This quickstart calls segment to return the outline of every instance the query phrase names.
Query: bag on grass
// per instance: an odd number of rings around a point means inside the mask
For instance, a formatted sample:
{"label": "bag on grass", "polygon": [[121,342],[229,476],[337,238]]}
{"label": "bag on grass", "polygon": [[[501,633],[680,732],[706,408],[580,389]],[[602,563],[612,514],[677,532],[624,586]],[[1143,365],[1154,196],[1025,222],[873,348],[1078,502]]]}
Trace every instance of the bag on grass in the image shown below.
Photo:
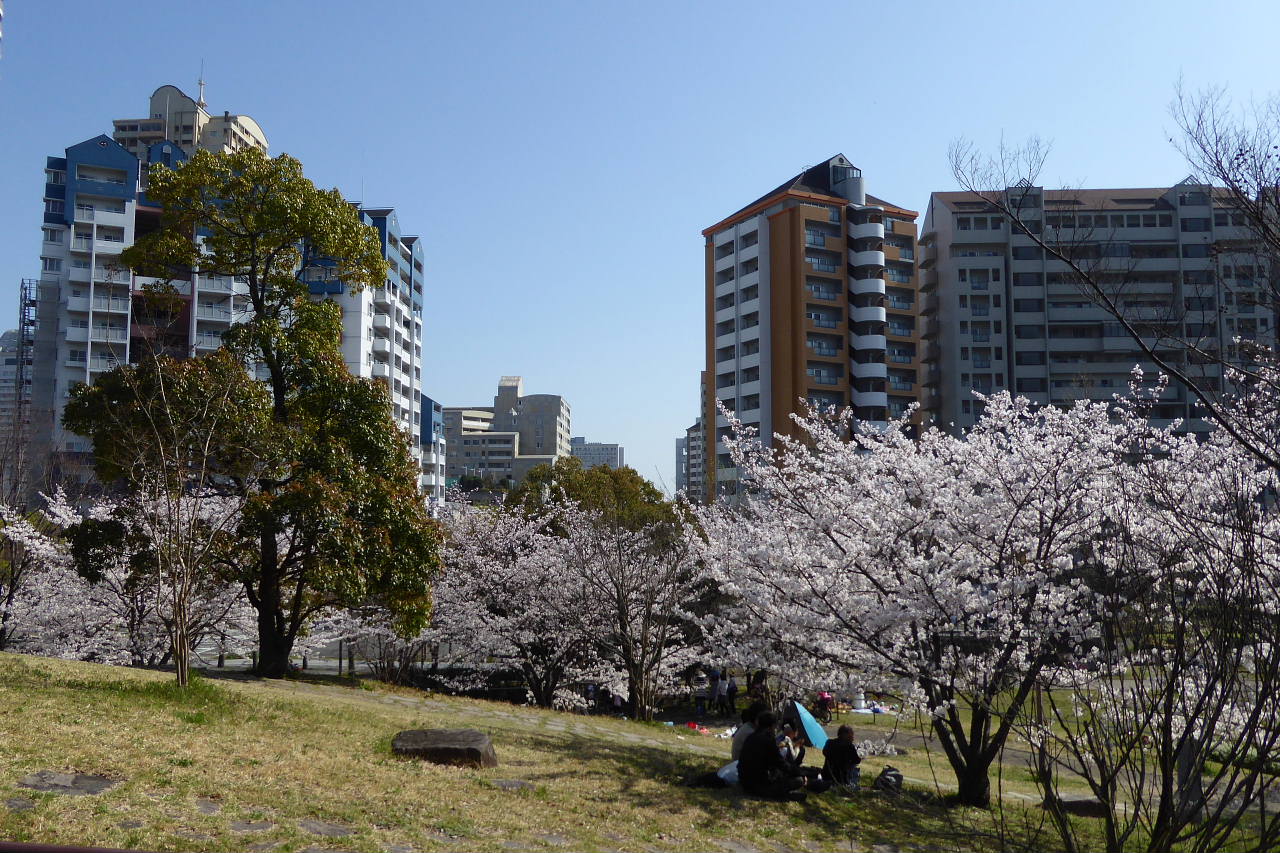
{"label": "bag on grass", "polygon": [[724,766],[717,771],[717,775],[721,779],[728,785],[734,785],[739,783],[738,768],[738,761],[734,760]]}
{"label": "bag on grass", "polygon": [[903,781],[903,777],[900,771],[891,766],[885,766],[877,777],[873,783],[873,789],[890,793],[899,793],[902,789]]}

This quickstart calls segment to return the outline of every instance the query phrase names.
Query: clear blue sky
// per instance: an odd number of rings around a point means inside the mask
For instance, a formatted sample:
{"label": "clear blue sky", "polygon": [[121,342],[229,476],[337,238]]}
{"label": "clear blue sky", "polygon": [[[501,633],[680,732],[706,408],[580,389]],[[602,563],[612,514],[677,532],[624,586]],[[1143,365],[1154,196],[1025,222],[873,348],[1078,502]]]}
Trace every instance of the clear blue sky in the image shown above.
{"label": "clear blue sky", "polygon": [[864,170],[870,192],[904,206],[922,209],[930,191],[954,189],[945,158],[949,142],[962,135],[987,146],[1037,133],[1055,144],[1044,183],[1107,186],[1170,185],[1188,171],[1169,143],[1168,104],[1180,75],[1189,87],[1226,83],[1240,100],[1279,89],[1280,4],[1272,2],[873,3],[649,2],[428,3],[405,0],[220,0],[214,3],[82,0],[6,0],[0,79],[0,329],[15,325],[17,281],[37,274],[44,157],[111,128],[111,118],[144,115],[151,91],[167,82],[193,93],[203,58],[210,110],[248,113],[263,125],[274,153],[292,153],[315,182],[399,211],[403,226],[424,238],[429,278],[425,387],[445,405],[486,403],[502,374],[522,374],[529,393],[563,393],[572,404],[574,434],[625,445],[628,461],[649,478],[673,484],[673,442],[695,418],[703,345],[702,229],[813,163],[842,151]]}

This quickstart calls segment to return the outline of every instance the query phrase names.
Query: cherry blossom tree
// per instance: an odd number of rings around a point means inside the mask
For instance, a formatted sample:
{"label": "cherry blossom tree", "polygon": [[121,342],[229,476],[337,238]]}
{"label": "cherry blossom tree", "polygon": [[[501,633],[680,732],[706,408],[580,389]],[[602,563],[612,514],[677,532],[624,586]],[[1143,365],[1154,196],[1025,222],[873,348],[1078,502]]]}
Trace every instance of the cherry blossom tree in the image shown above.
{"label": "cherry blossom tree", "polygon": [[[1280,817],[1268,805],[1278,789],[1273,760],[1280,742],[1280,521],[1275,505],[1276,473],[1223,430],[1206,440],[1150,428],[1129,413],[1129,462],[1133,473],[1112,498],[1111,527],[1083,559],[1101,629],[1087,648],[1078,651],[1068,666],[1047,667],[1040,676],[1042,690],[1024,717],[1025,735],[1037,748],[1039,781],[1064,850],[1083,850],[1087,842],[1066,815],[1059,792],[1066,780],[1084,781],[1099,803],[1107,850],[1216,850],[1228,843],[1241,850],[1272,850],[1280,841]],[[1225,404],[1235,422],[1263,435],[1256,411],[1263,385]]]}
{"label": "cherry blossom tree", "polygon": [[963,439],[931,430],[913,442],[897,422],[882,434],[854,432],[850,412],[798,416],[803,439],[776,437],[776,450],[763,449],[749,432],[730,442],[730,450],[748,485],[738,500],[705,508],[698,514],[707,540],[697,548],[730,603],[706,628],[736,658],[770,662],[794,675],[806,672],[815,684],[858,677],[869,687],[897,693],[909,707],[924,710],[957,779],[959,802],[986,806],[991,800],[989,773],[1042,669],[1091,633],[1095,621],[1075,558],[1106,528],[1110,502],[1126,469],[1121,463],[1123,428],[1113,423],[1107,405],[1080,403],[1068,410],[1041,409],[1003,394],[989,399],[985,418]]}
{"label": "cherry blossom tree", "polygon": [[432,630],[423,640],[444,648],[453,660],[518,669],[535,704],[551,708],[563,686],[594,676],[598,663],[595,646],[602,632],[600,611],[582,570],[582,554],[574,552],[584,526],[591,521],[572,501],[553,501],[532,512],[520,506],[484,506],[452,505],[446,519],[448,538],[445,573],[435,588],[435,617]]}

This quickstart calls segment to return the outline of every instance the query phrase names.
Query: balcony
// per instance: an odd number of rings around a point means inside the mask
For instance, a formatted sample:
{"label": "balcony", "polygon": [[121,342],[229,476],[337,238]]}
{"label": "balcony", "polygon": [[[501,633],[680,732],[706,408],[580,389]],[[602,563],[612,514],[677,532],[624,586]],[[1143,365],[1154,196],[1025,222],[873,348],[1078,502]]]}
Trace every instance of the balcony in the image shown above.
{"label": "balcony", "polygon": [[230,322],[232,314],[231,309],[215,306],[210,306],[202,305],[197,307],[196,313],[197,318]]}
{"label": "balcony", "polygon": [[890,350],[887,355],[888,362],[903,364],[910,364],[915,360],[915,356],[911,353],[899,350]]}
{"label": "balcony", "polygon": [[852,365],[852,375],[858,379],[885,379],[888,375],[888,369],[886,364],[882,362],[869,362],[865,363],[855,362]]}
{"label": "balcony", "polygon": [[823,345],[817,345],[810,343],[807,347],[813,355],[821,357],[833,358],[838,356],[840,352],[837,348]]}
{"label": "balcony", "polygon": [[841,381],[841,377],[835,375],[830,373],[823,373],[809,372],[808,375],[811,383],[819,385],[836,385]]}
{"label": "balcony", "polygon": [[372,364],[371,373],[373,377],[390,380],[392,375],[392,369],[390,364],[386,362],[376,361]]}
{"label": "balcony", "polygon": [[900,337],[912,337],[916,330],[910,326],[899,324],[889,323],[887,327],[888,334]]}
{"label": "balcony", "polygon": [[885,267],[885,255],[883,251],[879,250],[855,251],[848,252],[850,264],[856,267],[864,267],[868,266],[881,267]]}
{"label": "balcony", "polygon": [[972,305],[970,310],[972,316],[980,316],[984,317],[990,315],[990,310],[989,306]]}
{"label": "balcony", "polygon": [[853,394],[853,404],[857,407],[865,407],[886,408],[888,404],[887,393],[882,391],[860,392],[855,390]]}
{"label": "balcony", "polygon": [[887,302],[887,306],[892,309],[903,311],[908,311],[912,310],[915,304],[913,300],[907,300],[890,297]]}
{"label": "balcony", "polygon": [[810,322],[815,326],[819,328],[836,329],[839,325],[839,320],[835,318],[820,316],[809,317]]}
{"label": "balcony", "polygon": [[222,344],[222,339],[221,335],[211,334],[198,334],[194,338],[194,347],[201,349],[218,349]]}
{"label": "balcony", "polygon": [[971,336],[971,340],[975,343],[983,343],[991,341],[991,336],[989,332],[978,332],[974,331]]}
{"label": "balcony", "polygon": [[390,339],[382,337],[374,337],[372,348],[374,353],[385,356],[390,356],[392,348]]}
{"label": "balcony", "polygon": [[374,315],[373,320],[373,326],[375,330],[389,333],[392,327],[392,321],[388,314],[379,313]]}
{"label": "balcony", "polygon": [[895,377],[889,377],[889,387],[891,390],[908,392],[914,391],[915,382]]}
{"label": "balcony", "polygon": [[128,313],[130,309],[130,299],[124,298],[112,298],[95,296],[92,301],[94,312],[101,311],[112,313]]}
{"label": "balcony", "polygon": [[97,326],[92,329],[92,339],[96,341],[119,342],[123,342],[127,340],[128,336],[127,330],[122,327],[115,327]]}
{"label": "balcony", "polygon": [[199,290],[203,292],[229,293],[233,293],[234,285],[230,279],[219,277],[204,277],[199,280]]}
{"label": "balcony", "polygon": [[853,322],[884,322],[886,319],[886,312],[884,306],[867,306],[865,307],[855,307],[851,308],[851,314]]}
{"label": "balcony", "polygon": [[858,278],[853,280],[851,286],[852,292],[856,295],[885,294],[885,283],[883,279],[879,277],[869,277],[867,278]]}
{"label": "balcony", "polygon": [[884,334],[871,334],[865,335],[851,334],[851,346],[856,350],[882,350],[886,349],[887,343]]}
{"label": "balcony", "polygon": [[869,223],[853,224],[849,225],[849,233],[851,238],[856,240],[873,238],[882,239],[885,232],[883,223],[879,222],[867,222]]}

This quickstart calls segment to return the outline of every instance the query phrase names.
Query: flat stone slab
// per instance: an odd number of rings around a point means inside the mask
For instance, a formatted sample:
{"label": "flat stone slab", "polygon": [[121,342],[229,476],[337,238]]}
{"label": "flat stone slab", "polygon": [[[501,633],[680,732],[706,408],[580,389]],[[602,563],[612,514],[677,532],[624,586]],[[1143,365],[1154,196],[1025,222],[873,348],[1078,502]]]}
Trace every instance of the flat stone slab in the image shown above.
{"label": "flat stone slab", "polygon": [[118,822],[117,826],[118,828],[128,830],[141,828],[144,825],[142,821],[134,819],[129,819]]}
{"label": "flat stone slab", "polygon": [[496,753],[488,735],[473,729],[426,729],[400,731],[392,741],[392,750],[397,755],[419,758],[432,763],[453,766],[482,767],[498,767]]}
{"label": "flat stone slab", "polygon": [[39,771],[22,778],[18,783],[19,786],[39,791],[71,795],[97,795],[117,785],[120,781],[105,776],[51,771]]}
{"label": "flat stone slab", "polygon": [[18,812],[34,809],[37,804],[33,801],[24,797],[13,797],[5,800],[5,806],[9,811]]}
{"label": "flat stone slab", "polygon": [[353,834],[354,830],[348,827],[309,818],[298,821],[298,827],[306,832],[327,837],[343,837]]}
{"label": "flat stone slab", "polygon": [[492,784],[499,789],[510,791],[531,790],[535,788],[534,784],[524,780],[502,779],[500,780],[492,780]]}
{"label": "flat stone slab", "polygon": [[198,798],[196,801],[196,807],[199,812],[205,815],[213,815],[218,814],[221,810],[221,805],[217,802],[213,800],[205,798]]}
{"label": "flat stone slab", "polygon": [[274,828],[275,824],[269,821],[243,821],[237,820],[230,823],[230,831],[238,833],[254,833],[267,831]]}

